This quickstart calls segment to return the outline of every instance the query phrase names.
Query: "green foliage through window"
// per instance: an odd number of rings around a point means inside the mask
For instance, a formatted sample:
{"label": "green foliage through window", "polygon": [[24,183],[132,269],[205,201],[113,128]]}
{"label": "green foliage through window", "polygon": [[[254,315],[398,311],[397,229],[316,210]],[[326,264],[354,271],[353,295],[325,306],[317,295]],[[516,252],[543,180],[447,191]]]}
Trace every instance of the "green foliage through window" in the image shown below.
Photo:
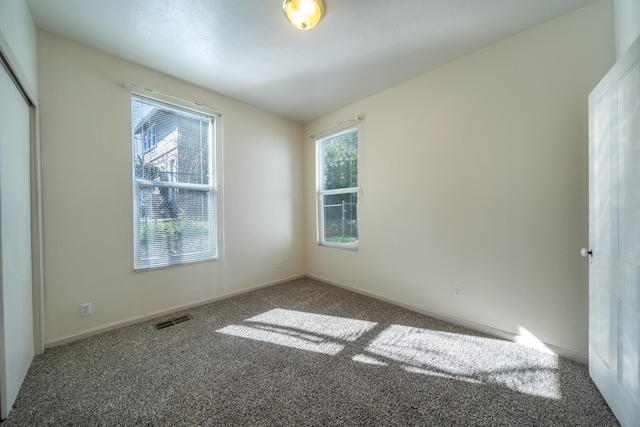
{"label": "green foliage through window", "polygon": [[357,132],[348,132],[329,139],[323,140],[322,145],[324,165],[323,190],[329,190],[343,188],[356,187],[358,182]]}

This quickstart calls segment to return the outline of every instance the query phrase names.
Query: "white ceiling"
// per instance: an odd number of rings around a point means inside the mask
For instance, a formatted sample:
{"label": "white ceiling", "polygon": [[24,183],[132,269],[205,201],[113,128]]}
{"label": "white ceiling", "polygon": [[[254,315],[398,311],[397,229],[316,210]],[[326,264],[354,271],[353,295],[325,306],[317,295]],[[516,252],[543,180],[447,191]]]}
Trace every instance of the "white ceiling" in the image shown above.
{"label": "white ceiling", "polygon": [[309,31],[296,30],[282,15],[282,0],[28,0],[35,23],[39,27],[283,116],[304,123],[314,119],[536,25],[591,3],[596,0],[325,0],[326,14],[317,27]]}

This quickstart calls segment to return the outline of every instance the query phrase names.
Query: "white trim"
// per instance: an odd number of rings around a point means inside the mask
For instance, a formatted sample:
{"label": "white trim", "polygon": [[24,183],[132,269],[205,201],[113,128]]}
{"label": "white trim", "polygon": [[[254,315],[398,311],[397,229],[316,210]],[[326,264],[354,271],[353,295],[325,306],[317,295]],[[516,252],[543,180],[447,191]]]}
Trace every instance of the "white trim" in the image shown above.
{"label": "white trim", "polygon": [[46,326],[45,322],[44,279],[44,253],[43,230],[42,185],[41,153],[39,119],[39,108],[31,107],[31,146],[33,150],[31,154],[32,200],[32,274],[33,300],[34,328],[34,353],[38,355],[43,353],[45,348],[45,334]]}
{"label": "white trim", "polygon": [[222,286],[222,289],[227,289],[226,262],[226,252],[225,254],[226,243],[224,197],[224,152],[223,125],[224,121],[222,115],[213,123],[215,136],[213,141],[214,147],[211,151],[210,155],[214,156],[212,164],[215,164],[215,186],[216,194],[215,198],[216,204],[217,234],[216,238],[217,250],[217,261],[220,265],[218,269],[218,279]]}
{"label": "white trim", "polygon": [[[311,279],[342,288],[356,293],[399,306],[418,313],[440,320],[470,329],[496,337],[523,345],[520,341],[520,335],[470,321],[438,312],[422,309],[409,304],[404,303],[370,292],[356,288],[328,279],[318,276],[306,274],[305,276]],[[543,343],[547,348],[557,355],[575,361],[584,365],[588,365],[588,355],[577,352],[550,344]]]}
{"label": "white trim", "polygon": [[347,188],[343,188],[328,190],[319,190],[319,194],[320,196],[333,195],[340,194],[355,193],[359,193],[359,187],[349,187]]}
{"label": "white trim", "polygon": [[110,331],[118,329],[135,324],[144,322],[170,314],[202,306],[265,288],[305,277],[302,273],[275,281],[252,286],[248,288],[219,296],[167,309],[161,310],[142,316],[132,318],[122,321],[113,322],[107,325],[94,328],[85,331],[64,336],[46,343],[46,348],[50,348],[76,341]]}
{"label": "white trim", "polygon": [[322,242],[318,242],[317,245],[321,247],[329,247],[333,248],[346,250],[354,252],[359,252],[359,246],[358,244],[348,243],[342,243]]}

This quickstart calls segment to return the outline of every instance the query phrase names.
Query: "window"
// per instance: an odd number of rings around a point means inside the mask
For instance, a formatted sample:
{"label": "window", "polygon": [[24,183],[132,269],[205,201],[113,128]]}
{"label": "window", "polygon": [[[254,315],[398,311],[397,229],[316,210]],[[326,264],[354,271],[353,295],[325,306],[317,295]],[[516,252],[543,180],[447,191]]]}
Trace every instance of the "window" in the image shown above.
{"label": "window", "polygon": [[145,127],[143,123],[143,129],[141,129],[141,135],[143,143],[143,151],[145,152],[155,147],[156,143],[156,122],[147,123]]}
{"label": "window", "polygon": [[217,208],[215,175],[215,120],[213,116],[167,104],[133,94],[132,99],[132,120],[134,203],[133,221],[134,225],[134,269],[139,270],[208,260],[217,258]]}
{"label": "window", "polygon": [[317,139],[316,140],[318,210],[318,240],[321,245],[333,246],[348,249],[358,249],[358,127],[352,127]]}

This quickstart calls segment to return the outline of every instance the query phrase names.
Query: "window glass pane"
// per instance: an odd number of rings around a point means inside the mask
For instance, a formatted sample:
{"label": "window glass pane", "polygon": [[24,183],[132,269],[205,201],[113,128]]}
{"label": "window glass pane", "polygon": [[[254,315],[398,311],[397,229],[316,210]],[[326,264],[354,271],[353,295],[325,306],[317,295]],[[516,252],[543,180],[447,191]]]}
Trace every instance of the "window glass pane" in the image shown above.
{"label": "window glass pane", "polygon": [[133,108],[134,138],[134,159],[136,170],[136,178],[141,179],[158,181],[203,184],[208,184],[210,179],[209,166],[209,146],[208,142],[211,138],[212,122],[210,117],[177,111],[172,107],[142,98],[134,98]]}
{"label": "window glass pane", "polygon": [[356,245],[358,241],[357,202],[357,192],[328,195],[323,195],[324,223],[324,242],[327,243]]}
{"label": "window glass pane", "polygon": [[358,134],[357,129],[352,129],[347,132],[322,140],[321,144],[323,168],[322,173],[322,190],[329,190],[343,188],[357,187],[358,183],[357,170],[357,152]]}

